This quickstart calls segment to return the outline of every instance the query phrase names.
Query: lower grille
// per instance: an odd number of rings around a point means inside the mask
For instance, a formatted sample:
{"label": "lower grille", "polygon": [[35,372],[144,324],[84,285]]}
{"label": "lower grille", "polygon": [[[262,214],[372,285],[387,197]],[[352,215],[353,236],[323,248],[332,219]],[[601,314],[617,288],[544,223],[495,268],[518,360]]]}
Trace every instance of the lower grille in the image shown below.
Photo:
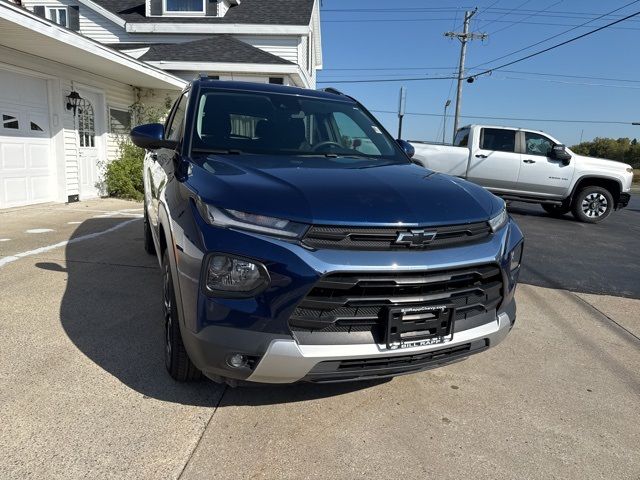
{"label": "lower grille", "polygon": [[421,371],[457,361],[484,350],[488,347],[486,339],[474,342],[414,355],[405,355],[320,362],[305,377],[305,381],[320,382],[332,382],[379,378]]}
{"label": "lower grille", "polygon": [[399,234],[415,232],[417,229],[402,227],[378,227],[322,226],[315,225],[310,228],[303,239],[303,243],[310,247],[320,249],[386,250],[429,249],[449,247],[471,243],[482,240],[491,234],[491,230],[487,221],[468,224],[418,228],[418,230],[435,234],[433,240],[423,243],[414,244],[409,242],[405,242],[401,244],[396,243]]}
{"label": "lower grille", "polygon": [[501,272],[498,266],[492,264],[481,266],[442,271],[412,272],[332,273],[322,278],[296,308],[289,320],[289,326],[300,343],[310,343],[308,334],[312,332],[354,334],[368,332],[376,343],[383,343],[387,308],[397,306],[412,306],[449,305],[455,309],[454,322],[495,310],[502,301],[503,289]]}

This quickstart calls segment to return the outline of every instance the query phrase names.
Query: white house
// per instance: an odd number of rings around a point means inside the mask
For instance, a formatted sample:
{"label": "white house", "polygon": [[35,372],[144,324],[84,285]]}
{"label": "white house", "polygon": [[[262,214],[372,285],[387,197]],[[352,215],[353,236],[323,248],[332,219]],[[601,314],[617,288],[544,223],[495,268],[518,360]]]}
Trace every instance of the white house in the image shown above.
{"label": "white house", "polygon": [[137,102],[158,103],[176,95],[199,71],[224,79],[279,83],[315,88],[316,70],[322,67],[319,0],[20,0],[19,5],[0,0],[0,172],[0,209],[41,202],[81,200],[99,196],[100,165],[118,156],[117,136],[130,128],[130,107]]}

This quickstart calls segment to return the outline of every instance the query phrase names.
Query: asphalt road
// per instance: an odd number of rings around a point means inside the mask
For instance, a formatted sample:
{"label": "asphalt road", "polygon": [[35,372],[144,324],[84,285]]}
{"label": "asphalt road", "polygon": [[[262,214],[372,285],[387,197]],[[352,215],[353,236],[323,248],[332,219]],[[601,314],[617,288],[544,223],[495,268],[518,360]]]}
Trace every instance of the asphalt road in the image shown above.
{"label": "asphalt road", "polygon": [[640,299],[640,194],[635,194],[627,208],[612,213],[609,218],[598,224],[587,224],[576,221],[570,213],[558,219],[547,215],[540,206],[516,202],[510,204],[509,211],[524,232],[526,239],[525,254],[520,282],[551,288],[560,288],[578,292],[617,296]]}
{"label": "asphalt road", "polygon": [[424,478],[538,479],[561,478],[638,479],[640,470],[640,373],[640,300],[579,294],[527,285],[517,287],[518,319],[510,336],[498,347],[448,367],[376,383],[283,386],[231,389],[208,381],[178,385],[165,373],[162,356],[161,279],[156,260],[143,252],[140,205],[110,200],[25,209],[0,216],[0,298],[0,479],[18,479],[280,479]]}

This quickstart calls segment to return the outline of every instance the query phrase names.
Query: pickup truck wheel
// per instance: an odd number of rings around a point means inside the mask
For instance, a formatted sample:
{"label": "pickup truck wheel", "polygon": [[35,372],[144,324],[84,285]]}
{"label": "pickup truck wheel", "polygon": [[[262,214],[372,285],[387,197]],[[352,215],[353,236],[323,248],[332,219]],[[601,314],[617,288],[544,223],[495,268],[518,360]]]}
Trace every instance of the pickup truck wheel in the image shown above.
{"label": "pickup truck wheel", "polygon": [[575,218],[583,222],[590,223],[597,223],[602,221],[609,216],[614,207],[614,203],[613,198],[610,192],[604,188],[596,186],[588,186],[584,188],[575,196],[572,207],[573,214]]}
{"label": "pickup truck wheel", "polygon": [[182,382],[197,380],[201,378],[201,372],[194,366],[189,357],[182,340],[176,303],[175,295],[168,255],[165,249],[162,260],[163,284],[163,300],[165,344],[164,353],[165,361],[165,365],[171,377],[177,381]]}
{"label": "pickup truck wheel", "polygon": [[545,204],[541,204],[542,208],[550,215],[556,217],[560,217],[568,213],[571,209],[571,205],[561,204],[563,205]]}
{"label": "pickup truck wheel", "polygon": [[155,246],[153,240],[150,226],[147,213],[146,206],[144,208],[144,222],[143,226],[144,232],[144,248],[147,253],[151,255],[156,255]]}

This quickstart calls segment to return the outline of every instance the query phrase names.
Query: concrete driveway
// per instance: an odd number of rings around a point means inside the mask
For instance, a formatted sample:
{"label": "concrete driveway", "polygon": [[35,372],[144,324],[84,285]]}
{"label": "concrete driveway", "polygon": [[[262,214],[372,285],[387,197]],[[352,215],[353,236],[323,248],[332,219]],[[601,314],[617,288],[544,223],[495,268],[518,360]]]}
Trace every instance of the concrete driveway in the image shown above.
{"label": "concrete driveway", "polygon": [[163,370],[159,271],[155,260],[142,250],[141,206],[131,202],[104,200],[79,204],[35,207],[0,213],[0,248],[0,479],[48,478],[224,479],[243,478],[462,478],[569,478],[640,479],[640,300],[575,293],[521,284],[518,291],[518,320],[510,337],[496,348],[449,367],[377,383],[229,389],[207,381],[189,385],[174,383]]}

